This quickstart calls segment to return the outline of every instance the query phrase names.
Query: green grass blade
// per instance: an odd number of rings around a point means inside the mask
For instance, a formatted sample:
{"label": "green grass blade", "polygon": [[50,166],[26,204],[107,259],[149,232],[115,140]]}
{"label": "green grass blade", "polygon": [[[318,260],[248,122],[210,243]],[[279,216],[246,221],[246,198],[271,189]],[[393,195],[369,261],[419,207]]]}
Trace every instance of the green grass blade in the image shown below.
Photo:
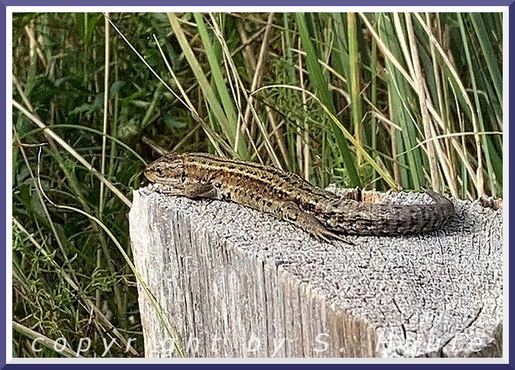
{"label": "green grass blade", "polygon": [[201,13],[193,13],[205,50],[211,72],[219,95],[227,117],[230,122],[236,122],[237,116],[235,108],[224,78],[221,67],[222,63],[212,44],[211,39],[205,24]]}
{"label": "green grass blade", "polygon": [[[473,93],[478,125],[479,130],[485,131],[483,117],[477,85],[471,55],[469,48],[469,34],[466,30],[462,15],[458,13],[458,18],[462,40],[464,48],[466,60],[469,67],[469,74],[472,86]],[[481,135],[481,141],[483,145],[483,151],[485,155],[485,160],[487,167],[487,171],[491,185],[497,184],[495,173],[490,156],[496,150],[490,147],[490,142],[485,135]],[[497,193],[497,186],[492,186],[492,193],[495,197]],[[469,17],[473,18],[473,13],[471,13]],[[501,81],[501,88],[502,86],[502,79]],[[478,150],[482,150],[479,147]]]}
{"label": "green grass blade", "polygon": [[[303,47],[306,53],[307,63],[311,83],[324,105],[327,106],[330,112],[335,115],[336,111],[331,93],[329,90],[329,86],[328,82],[324,77],[321,67],[318,61],[318,57],[312,42],[305,16],[303,13],[296,13],[297,21],[302,42]],[[357,186],[361,187],[361,181],[358,175],[355,164],[345,137],[338,126],[333,122],[331,126],[336,142],[338,148],[343,161],[352,186]]]}
{"label": "green grass blade", "polygon": [[[215,92],[211,86],[196,57],[188,42],[176,15],[172,13],[168,13],[168,18],[171,26],[183,51],[184,55],[190,66],[195,76],[210,107],[210,111],[216,119],[230,143],[234,143],[237,135],[237,129],[236,122],[230,123],[221,105]],[[248,150],[243,135],[238,135],[239,139],[236,145],[236,151],[241,158],[248,158]]]}
{"label": "green grass blade", "polygon": [[501,106],[503,100],[502,95],[502,76],[498,64],[497,58],[489,38],[481,13],[470,13],[469,15],[473,25],[483,53],[492,81],[494,87],[497,95],[498,101]]}
{"label": "green grass blade", "polygon": [[[363,142],[362,138],[363,134],[362,119],[362,113],[360,91],[360,60],[358,50],[358,41],[357,34],[356,17],[355,13],[348,13],[347,17],[349,56],[349,65],[351,101],[352,123],[354,130],[354,135],[359,145],[362,146]],[[357,158],[358,167],[361,161],[361,157],[358,153]]]}

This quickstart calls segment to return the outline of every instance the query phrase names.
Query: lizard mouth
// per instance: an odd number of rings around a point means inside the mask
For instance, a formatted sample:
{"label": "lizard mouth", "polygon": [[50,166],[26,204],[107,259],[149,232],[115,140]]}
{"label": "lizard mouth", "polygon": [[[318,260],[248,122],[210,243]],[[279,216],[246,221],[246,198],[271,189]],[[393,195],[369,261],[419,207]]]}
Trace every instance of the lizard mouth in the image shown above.
{"label": "lizard mouth", "polygon": [[148,168],[144,170],[144,176],[151,182],[156,182],[160,180],[155,176],[155,172]]}
{"label": "lizard mouth", "polygon": [[161,185],[165,187],[171,187],[169,188],[179,189],[185,187],[181,179],[176,177],[170,177],[166,175],[152,169],[147,169],[144,171],[144,175],[150,183]]}
{"label": "lizard mouth", "polygon": [[180,181],[177,179],[172,178],[168,178],[164,176],[160,176],[157,174],[151,171],[145,171],[144,174],[148,181],[152,182],[153,183],[158,183],[166,185],[179,185]]}
{"label": "lizard mouth", "polygon": [[177,186],[181,184],[184,179],[183,162],[181,158],[177,159],[171,158],[167,155],[156,160],[149,165],[147,167],[144,171],[144,176],[151,182],[160,184]]}

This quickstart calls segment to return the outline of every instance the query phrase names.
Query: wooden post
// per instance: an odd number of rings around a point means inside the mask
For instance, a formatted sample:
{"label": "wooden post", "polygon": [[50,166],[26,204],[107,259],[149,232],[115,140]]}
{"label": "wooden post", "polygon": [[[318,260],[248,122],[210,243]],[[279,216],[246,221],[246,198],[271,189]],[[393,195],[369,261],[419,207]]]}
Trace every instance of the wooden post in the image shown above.
{"label": "wooden post", "polygon": [[[167,357],[181,355],[172,343],[175,338],[186,357],[502,357],[502,231],[503,225],[502,210],[484,207],[481,202],[455,201],[457,216],[443,229],[429,234],[398,237],[347,237],[352,244],[319,242],[294,226],[265,214],[233,203],[165,196],[151,186],[135,191],[130,216],[130,228],[135,264],[145,284],[139,282],[139,302],[147,357]],[[424,194],[391,193],[380,201],[410,203],[429,201]]]}

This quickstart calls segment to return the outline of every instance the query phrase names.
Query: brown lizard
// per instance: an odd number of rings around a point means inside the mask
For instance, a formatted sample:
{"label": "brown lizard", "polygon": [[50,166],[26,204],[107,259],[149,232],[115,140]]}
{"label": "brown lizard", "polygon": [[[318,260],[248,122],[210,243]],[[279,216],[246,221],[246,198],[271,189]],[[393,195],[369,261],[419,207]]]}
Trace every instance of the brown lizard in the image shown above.
{"label": "brown lizard", "polygon": [[232,201],[248,207],[272,214],[280,219],[288,221],[317,237],[326,241],[334,238],[341,239],[340,234],[373,235],[395,235],[425,232],[440,228],[454,215],[454,207],[452,202],[440,194],[427,190],[428,195],[434,200],[433,204],[400,205],[396,204],[366,203],[358,200],[340,196],[312,185],[298,175],[282,171],[274,167],[241,161],[225,160],[205,153],[169,153],[147,166],[144,173],[148,180],[154,183],[166,185],[166,193],[191,198],[208,198]]}

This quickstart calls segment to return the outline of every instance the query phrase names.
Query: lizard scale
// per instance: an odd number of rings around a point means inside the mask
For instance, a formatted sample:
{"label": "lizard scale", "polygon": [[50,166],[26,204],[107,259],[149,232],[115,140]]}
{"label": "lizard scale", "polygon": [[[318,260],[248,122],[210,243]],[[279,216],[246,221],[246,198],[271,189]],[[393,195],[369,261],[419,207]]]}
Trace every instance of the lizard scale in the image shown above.
{"label": "lizard scale", "polygon": [[454,214],[455,210],[452,202],[440,194],[430,190],[426,191],[433,200],[433,204],[420,204],[406,205],[379,203],[368,203],[347,197],[343,197],[316,187],[296,174],[285,172],[274,167],[247,162],[222,159],[209,154],[199,153],[169,153],[147,166],[144,173],[150,182],[167,185],[167,194],[197,198],[209,198],[230,201],[271,214],[278,218],[294,224],[318,238],[325,240],[340,239],[340,234],[369,235],[398,235],[431,231],[442,227]]}

